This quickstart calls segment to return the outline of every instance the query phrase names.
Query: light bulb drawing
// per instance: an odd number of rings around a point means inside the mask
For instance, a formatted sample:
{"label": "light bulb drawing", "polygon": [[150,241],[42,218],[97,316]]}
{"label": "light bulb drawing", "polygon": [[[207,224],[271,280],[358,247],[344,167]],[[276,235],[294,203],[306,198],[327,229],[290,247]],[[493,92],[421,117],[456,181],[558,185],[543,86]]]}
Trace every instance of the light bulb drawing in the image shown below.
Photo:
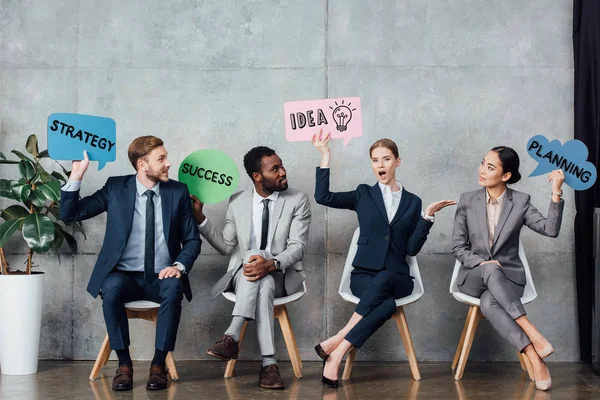
{"label": "light bulb drawing", "polygon": [[332,114],[333,118],[336,123],[336,129],[341,132],[346,131],[348,123],[352,120],[352,111],[356,111],[356,108],[350,109],[351,103],[348,103],[348,105],[344,105],[344,100],[341,100],[342,105],[338,105],[337,101],[335,102],[336,106],[335,108],[331,107],[329,108],[333,110]]}

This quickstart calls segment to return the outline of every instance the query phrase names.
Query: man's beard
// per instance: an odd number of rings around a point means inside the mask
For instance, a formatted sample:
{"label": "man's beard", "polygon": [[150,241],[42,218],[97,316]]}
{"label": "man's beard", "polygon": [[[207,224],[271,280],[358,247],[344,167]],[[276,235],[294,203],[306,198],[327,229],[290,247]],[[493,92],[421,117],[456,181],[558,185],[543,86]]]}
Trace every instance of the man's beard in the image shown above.
{"label": "man's beard", "polygon": [[281,178],[275,180],[271,180],[265,179],[263,176],[263,189],[270,192],[279,192],[287,190],[288,186],[287,182],[283,184],[280,183]]}
{"label": "man's beard", "polygon": [[154,182],[160,182],[158,181],[167,182],[168,180],[168,173],[165,175],[163,175],[163,170],[161,169],[156,171],[152,170],[148,170],[146,173],[146,177],[150,180]]}

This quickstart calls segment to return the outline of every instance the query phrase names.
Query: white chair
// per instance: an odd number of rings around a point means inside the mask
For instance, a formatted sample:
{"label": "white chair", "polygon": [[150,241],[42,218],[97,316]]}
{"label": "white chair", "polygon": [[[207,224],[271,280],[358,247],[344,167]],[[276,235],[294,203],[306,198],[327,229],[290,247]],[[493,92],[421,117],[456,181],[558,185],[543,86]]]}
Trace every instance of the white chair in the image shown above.
{"label": "white chair", "polygon": [[[152,301],[142,300],[125,303],[125,306],[128,319],[142,319],[150,321],[156,325],[158,317],[158,311],[161,305]],[[108,335],[107,333],[102,345],[89,378],[90,381],[94,381],[97,377],[101,368],[107,365],[111,352]],[[174,381],[180,380],[176,369],[174,360],[171,352],[169,352],[166,358],[166,364],[170,377]]]}
{"label": "white chair", "polygon": [[[455,371],[455,380],[461,380],[471,348],[479,320],[485,318],[480,310],[480,299],[465,294],[460,292],[457,285],[457,279],[458,273],[461,263],[457,260],[455,264],[450,286],[450,292],[455,299],[460,302],[470,306],[465,323],[454,358],[452,365],[452,370]],[[527,304],[534,300],[537,296],[530,269],[523,246],[521,241],[519,241],[519,257],[524,267],[526,278],[526,284],[524,289],[524,293],[521,299],[522,304]],[[533,371],[526,356],[518,351],[519,361],[523,370],[527,370],[531,379],[533,380]]]}
{"label": "white chair", "polygon": [[[294,294],[285,297],[275,298],[274,303],[274,317],[278,319],[295,375],[298,379],[302,379],[302,370],[303,366],[296,340],[291,324],[287,310],[286,305],[299,300],[306,292],[306,282],[303,282],[303,290]],[[233,376],[233,371],[236,363],[236,359],[232,359],[227,363],[224,378],[229,378]],[[239,345],[239,352],[241,352],[242,343],[247,327],[247,320],[244,324],[240,334]],[[232,292],[224,292],[223,295],[228,301],[236,302],[236,295]]]}
{"label": "white chair", "polygon": [[[406,257],[410,268],[410,275],[414,277],[414,288],[411,295],[396,300],[397,311],[392,318],[396,321],[406,352],[413,377],[417,382],[421,379],[413,344],[403,307],[417,301],[424,293],[424,289],[416,258],[417,257]],[[359,303],[360,299],[352,294],[350,287],[350,283],[351,273],[354,268],[352,265],[358,247],[357,243],[360,231],[358,227],[353,236],[345,264],[339,289],[339,293],[344,300],[355,304]],[[347,358],[342,379],[347,381],[350,377],[357,349],[353,347],[350,351]]]}

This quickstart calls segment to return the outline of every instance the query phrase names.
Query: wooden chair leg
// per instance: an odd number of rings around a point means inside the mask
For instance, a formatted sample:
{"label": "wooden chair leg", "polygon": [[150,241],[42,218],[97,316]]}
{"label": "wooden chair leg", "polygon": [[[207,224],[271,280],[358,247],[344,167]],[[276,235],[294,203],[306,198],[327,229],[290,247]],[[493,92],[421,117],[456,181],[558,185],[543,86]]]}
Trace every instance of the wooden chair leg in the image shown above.
{"label": "wooden chair leg", "polygon": [[466,364],[471,348],[476,331],[478,323],[482,316],[478,306],[471,306],[471,310],[470,315],[468,319],[468,324],[467,331],[465,336],[465,340],[461,353],[455,375],[455,380],[461,380],[463,375]]}
{"label": "wooden chair leg", "polygon": [[421,380],[420,372],[419,371],[415,352],[413,344],[403,307],[398,307],[396,312],[393,317],[396,321],[405,349],[413,377],[417,381]]}
{"label": "wooden chair leg", "polygon": [[[234,368],[237,360],[236,359],[232,359],[227,362],[226,370],[225,368],[224,378],[231,378],[233,375]],[[249,322],[245,321],[240,333],[240,338],[238,343],[239,349],[238,353],[238,357],[241,352],[242,344],[247,327],[248,323]]]}
{"label": "wooden chair leg", "polygon": [[346,360],[343,373],[342,380],[348,380],[350,379],[354,361],[356,356],[357,350],[357,348],[353,347],[352,347],[349,352],[347,357]]}
{"label": "wooden chair leg", "polygon": [[[174,358],[172,352],[168,352],[166,359],[166,365],[168,372],[171,377],[172,381],[179,381],[179,376],[175,364]],[[158,320],[158,308],[156,308],[146,311],[138,311],[136,318],[148,320],[153,322],[155,327]]]}
{"label": "wooden chair leg", "polygon": [[534,381],[535,379],[533,371],[533,368],[529,359],[526,354],[522,353],[522,357],[526,366],[526,369],[528,373],[529,377],[531,381]]}
{"label": "wooden chair leg", "polygon": [[527,370],[527,368],[521,352],[517,352],[518,358],[520,365],[521,369],[525,371]]}
{"label": "wooden chair leg", "polygon": [[281,329],[293,368],[295,375],[298,379],[302,379],[302,368],[300,354],[299,354],[288,313],[285,305],[281,305],[274,308],[275,317],[279,320]]}
{"label": "wooden chair leg", "polygon": [[108,334],[106,334],[104,340],[97,357],[93,368],[89,377],[89,381],[94,381],[97,377],[99,373],[101,368],[106,365],[110,356],[111,352],[111,348],[110,347]]}
{"label": "wooden chair leg", "polygon": [[452,364],[452,368],[453,372],[455,370],[464,345],[464,341],[466,336],[468,326],[468,322],[470,318],[473,309],[471,306],[468,311],[468,312],[460,338]]}

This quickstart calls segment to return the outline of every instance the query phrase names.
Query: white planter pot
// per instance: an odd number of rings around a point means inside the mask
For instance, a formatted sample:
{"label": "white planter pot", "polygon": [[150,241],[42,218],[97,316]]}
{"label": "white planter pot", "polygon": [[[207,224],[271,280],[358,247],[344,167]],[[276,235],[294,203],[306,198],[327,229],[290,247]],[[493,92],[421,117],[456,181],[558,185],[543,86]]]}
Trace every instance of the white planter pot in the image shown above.
{"label": "white planter pot", "polygon": [[0,368],[3,375],[28,375],[37,373],[42,311],[44,273],[35,273],[30,275],[0,275]]}

